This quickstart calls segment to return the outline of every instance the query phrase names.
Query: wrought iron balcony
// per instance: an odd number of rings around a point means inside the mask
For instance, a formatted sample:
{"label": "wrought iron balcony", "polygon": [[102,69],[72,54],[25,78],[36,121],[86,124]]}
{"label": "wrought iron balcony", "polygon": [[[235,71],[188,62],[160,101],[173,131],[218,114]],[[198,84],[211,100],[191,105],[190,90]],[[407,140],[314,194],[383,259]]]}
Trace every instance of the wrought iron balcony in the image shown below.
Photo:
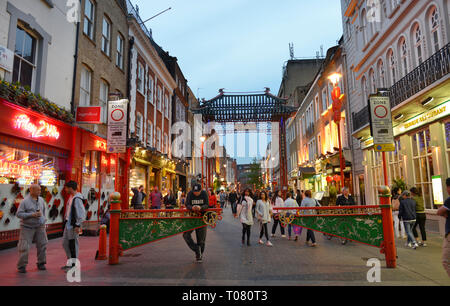
{"label": "wrought iron balcony", "polygon": [[[394,108],[411,97],[418,93],[450,73],[450,43],[444,47],[425,61],[420,65],[392,86],[389,90],[390,94],[391,108]],[[369,113],[368,106],[365,106],[362,110],[356,113],[352,113],[353,125],[353,133],[369,124]]]}
{"label": "wrought iron balcony", "polygon": [[134,17],[146,35],[150,38],[152,38],[152,35],[151,30],[148,29],[143,22],[139,14],[139,12],[137,8],[137,5],[136,7],[132,4],[130,0],[127,0],[127,9],[129,16],[130,16]]}
{"label": "wrought iron balcony", "polygon": [[369,111],[368,106],[365,106],[362,110],[356,113],[352,113],[353,128],[353,132],[354,132],[360,129],[369,124]]}
{"label": "wrought iron balcony", "polygon": [[434,54],[420,65],[392,86],[390,90],[391,107],[394,108],[401,103],[450,73],[450,43],[449,43],[436,53]]}

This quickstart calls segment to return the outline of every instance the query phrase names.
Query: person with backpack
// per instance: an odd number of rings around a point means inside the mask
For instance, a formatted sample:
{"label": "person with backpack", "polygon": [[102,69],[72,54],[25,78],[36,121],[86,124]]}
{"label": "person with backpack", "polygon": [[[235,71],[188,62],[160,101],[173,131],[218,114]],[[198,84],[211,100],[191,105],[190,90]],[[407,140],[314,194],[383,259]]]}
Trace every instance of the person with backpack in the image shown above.
{"label": "person with backpack", "polygon": [[412,232],[412,228],[416,220],[416,203],[411,197],[411,192],[407,190],[402,193],[402,197],[400,201],[399,212],[399,217],[404,224],[405,230],[408,238],[407,242],[407,246],[415,249],[419,246],[416,241]]}
{"label": "person with backpack", "polygon": [[63,236],[63,247],[67,257],[67,264],[61,268],[65,270],[71,269],[75,264],[69,265],[71,259],[77,259],[79,254],[79,236],[82,232],[81,226],[86,218],[86,212],[83,203],[83,197],[81,193],[77,192],[78,184],[74,181],[69,181],[64,187],[67,194],[69,195],[69,199],[67,203],[66,212],[63,224],[64,231]]}
{"label": "person with backpack", "polygon": [[[418,189],[419,188],[414,187],[410,189],[412,200],[413,198],[416,203],[416,221],[412,229],[414,237],[418,243],[419,247],[420,246],[426,247],[428,245],[426,244],[427,238],[425,225],[426,223],[426,217],[424,201]],[[418,236],[417,227],[418,225],[420,229],[422,240],[423,241],[419,241],[418,240],[419,234]]]}
{"label": "person with backpack", "polygon": [[[397,238],[403,237],[401,238],[406,239],[406,235],[404,226],[403,222],[400,222],[399,217],[399,213],[400,199],[402,191],[399,187],[394,187],[392,191],[392,211],[394,223],[394,231]],[[400,226],[400,231],[399,229]]]}

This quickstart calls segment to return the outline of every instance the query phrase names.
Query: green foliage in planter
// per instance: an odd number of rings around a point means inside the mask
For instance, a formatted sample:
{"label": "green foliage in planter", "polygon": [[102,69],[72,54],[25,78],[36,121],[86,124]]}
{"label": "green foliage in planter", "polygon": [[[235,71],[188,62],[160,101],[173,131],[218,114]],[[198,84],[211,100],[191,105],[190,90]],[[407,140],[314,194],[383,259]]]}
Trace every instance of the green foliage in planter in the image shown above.
{"label": "green foliage in planter", "polygon": [[396,187],[400,188],[403,191],[408,190],[407,184],[406,184],[404,180],[400,178],[396,178],[398,179],[393,179],[393,183],[391,189],[391,190],[395,188]]}

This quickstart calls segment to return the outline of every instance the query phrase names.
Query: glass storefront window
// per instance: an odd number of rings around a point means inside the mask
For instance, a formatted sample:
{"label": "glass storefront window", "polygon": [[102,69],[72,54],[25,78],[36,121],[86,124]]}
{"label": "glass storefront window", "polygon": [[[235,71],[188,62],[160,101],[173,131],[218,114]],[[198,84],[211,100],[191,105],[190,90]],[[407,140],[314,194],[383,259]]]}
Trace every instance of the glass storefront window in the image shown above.
{"label": "glass storefront window", "polygon": [[447,159],[447,163],[449,174],[450,172],[450,122],[446,122],[445,125],[446,145]]}
{"label": "glass storefront window", "polygon": [[426,209],[438,209],[433,205],[432,188],[432,182],[431,178],[434,174],[433,160],[432,151],[430,145],[430,141],[431,137],[429,128],[415,134],[410,137],[412,137],[413,155],[413,169],[414,173],[415,185],[419,190],[423,198]]}
{"label": "glass storefront window", "polygon": [[96,151],[89,151],[85,153],[83,161],[83,168],[82,173],[83,171],[82,180],[83,178],[82,185],[84,186],[88,186],[91,188],[97,188],[99,187],[98,180],[99,177],[97,171],[98,170],[100,154]]}
{"label": "glass storefront window", "polygon": [[33,184],[40,184],[41,186],[52,187],[59,184],[60,179],[64,179],[63,174],[66,165],[66,161],[64,159],[17,149],[4,145],[0,145],[0,184],[13,184],[17,183],[21,186],[29,186]]}
{"label": "glass storefront window", "polygon": [[404,169],[404,164],[403,160],[404,156],[400,153],[401,151],[401,144],[399,139],[395,140],[395,150],[394,152],[390,152],[386,155],[389,161],[389,173],[391,184],[395,178],[396,180],[399,179],[405,180]]}

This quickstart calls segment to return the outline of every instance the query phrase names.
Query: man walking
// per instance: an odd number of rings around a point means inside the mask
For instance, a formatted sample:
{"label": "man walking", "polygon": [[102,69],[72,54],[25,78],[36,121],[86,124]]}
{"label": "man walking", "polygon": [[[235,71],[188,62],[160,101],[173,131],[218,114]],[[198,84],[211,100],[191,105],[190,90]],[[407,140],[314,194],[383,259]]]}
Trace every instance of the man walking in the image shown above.
{"label": "man walking", "polygon": [[17,265],[18,272],[22,273],[26,273],[26,267],[28,263],[28,257],[29,249],[32,244],[34,238],[35,238],[37,251],[37,260],[38,258],[37,266],[39,270],[46,270],[45,263],[46,265],[46,250],[48,241],[45,227],[46,221],[46,209],[44,201],[39,195],[41,194],[41,187],[35,184],[30,187],[30,193],[20,204],[17,213],[17,217],[21,219],[20,235],[18,244],[19,258]]}
{"label": "man walking", "polygon": [[66,265],[61,268],[66,271],[76,265],[73,262],[71,266],[69,266],[69,260],[78,258],[79,252],[79,236],[82,232],[81,228],[82,224],[86,217],[86,213],[85,209],[83,205],[83,197],[81,193],[77,192],[78,184],[74,181],[69,181],[65,186],[65,190],[68,195],[69,193],[69,199],[67,203],[65,218],[63,224],[64,228],[63,239],[63,247],[67,257],[68,261]]}
{"label": "man walking", "polygon": [[[438,209],[437,214],[438,215],[443,217],[446,218],[445,230],[445,234],[443,246],[442,257],[442,264],[448,275],[450,278],[450,219],[449,215],[450,207],[450,197],[448,198],[447,198],[443,206]],[[450,178],[447,178],[446,183],[447,188],[447,192],[450,196]]]}
{"label": "man walking", "polygon": [[[202,189],[200,184],[196,184],[193,186],[193,190],[188,193],[186,201],[186,209],[196,212],[201,212],[209,208],[209,203],[208,194]],[[193,230],[184,233],[183,237],[190,249],[194,251],[196,255],[196,262],[202,262],[203,255],[205,248],[205,243],[207,231],[207,226],[204,226],[195,230],[196,234],[197,243],[194,242],[191,235],[192,235]]]}
{"label": "man walking", "polygon": [[412,232],[412,228],[416,221],[416,203],[411,197],[411,192],[407,190],[402,193],[402,199],[400,200],[399,213],[399,217],[404,224],[405,230],[408,238],[407,242],[407,246],[415,249],[419,246],[416,241]]}
{"label": "man walking", "polygon": [[236,216],[237,212],[237,203],[238,197],[236,192],[234,188],[231,193],[229,195],[228,199],[231,205],[233,215]]}

